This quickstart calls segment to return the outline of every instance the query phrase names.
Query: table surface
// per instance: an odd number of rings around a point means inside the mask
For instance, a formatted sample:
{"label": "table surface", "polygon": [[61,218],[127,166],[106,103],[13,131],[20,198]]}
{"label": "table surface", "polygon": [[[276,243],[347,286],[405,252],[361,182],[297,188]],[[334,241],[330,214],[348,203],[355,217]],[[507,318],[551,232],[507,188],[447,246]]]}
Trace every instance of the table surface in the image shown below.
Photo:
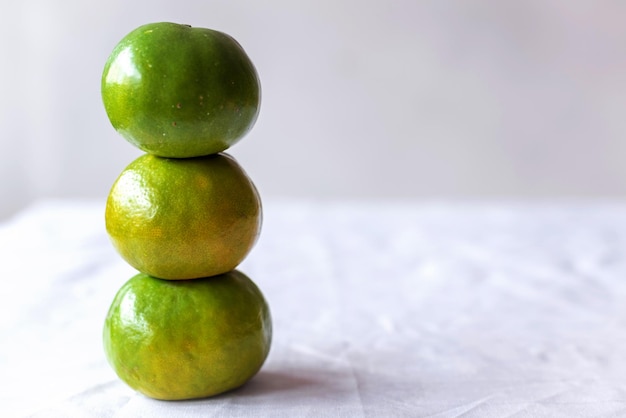
{"label": "table surface", "polygon": [[0,271],[2,275],[0,314],[0,416],[73,417],[301,417],[539,417],[626,416],[626,202],[595,201],[507,202],[329,202],[273,200],[264,203],[264,227],[259,242],[239,268],[254,280],[268,299],[274,320],[274,338],[270,356],[259,374],[239,390],[209,399],[178,402],[155,401],[136,393],[119,381],[103,356],[101,337],[103,319],[117,289],[136,272],[115,253],[104,230],[103,201],[51,200],[37,203],[0,225]]}

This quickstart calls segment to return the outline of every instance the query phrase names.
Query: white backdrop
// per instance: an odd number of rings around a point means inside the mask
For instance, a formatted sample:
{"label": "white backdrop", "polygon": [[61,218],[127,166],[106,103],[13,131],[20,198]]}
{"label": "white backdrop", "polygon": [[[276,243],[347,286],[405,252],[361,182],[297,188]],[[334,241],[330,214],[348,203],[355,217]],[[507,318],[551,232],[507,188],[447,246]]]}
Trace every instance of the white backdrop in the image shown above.
{"label": "white backdrop", "polygon": [[25,0],[0,4],[0,216],[5,216],[33,200],[44,197],[104,197],[120,171],[141,153],[119,137],[108,123],[100,98],[100,74],[110,50],[127,32],[144,23],[166,20],[222,30],[237,38],[255,62],[264,88],[261,116],[252,132],[230,151],[250,174],[264,196],[304,196],[312,198],[387,198],[518,196],[620,196],[626,192],[626,93],[626,1],[445,1],[388,0],[218,1],[156,0],[89,2],[74,0]]}

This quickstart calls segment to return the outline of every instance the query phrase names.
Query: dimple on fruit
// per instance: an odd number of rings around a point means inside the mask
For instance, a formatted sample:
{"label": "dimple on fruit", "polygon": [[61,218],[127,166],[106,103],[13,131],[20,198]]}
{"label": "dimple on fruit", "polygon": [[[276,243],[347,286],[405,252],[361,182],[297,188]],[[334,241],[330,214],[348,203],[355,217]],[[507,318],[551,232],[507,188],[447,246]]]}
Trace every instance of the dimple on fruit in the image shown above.
{"label": "dimple on fruit", "polygon": [[227,34],[212,30],[162,22],[141,26],[124,37],[114,49],[105,65],[101,84],[104,107],[113,126],[124,138],[146,152],[126,167],[114,182],[106,202],[105,217],[106,230],[116,251],[140,273],[126,282],[116,294],[105,320],[103,335],[105,356],[121,380],[146,396],[164,400],[179,400],[212,396],[240,387],[258,372],[268,355],[272,338],[272,327],[269,307],[259,288],[244,274],[236,269],[252,249],[259,235],[262,221],[261,201],[256,187],[234,158],[222,152],[243,137],[254,125],[259,111],[260,89],[256,70],[239,44]]}

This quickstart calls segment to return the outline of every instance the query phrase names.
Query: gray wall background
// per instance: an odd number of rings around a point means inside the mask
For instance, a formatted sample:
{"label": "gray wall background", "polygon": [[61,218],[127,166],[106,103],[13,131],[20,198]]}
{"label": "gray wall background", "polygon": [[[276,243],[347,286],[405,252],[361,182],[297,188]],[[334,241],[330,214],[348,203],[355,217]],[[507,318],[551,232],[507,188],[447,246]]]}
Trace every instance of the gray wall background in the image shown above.
{"label": "gray wall background", "polygon": [[370,0],[170,1],[154,0],[90,2],[74,0],[28,0],[2,3],[0,13],[0,216],[6,216],[36,199],[55,197],[105,197],[114,179],[140,152],[120,138],[109,124],[100,99],[100,76],[105,60],[115,44],[134,27],[153,21],[171,21],[223,30],[240,41],[256,65],[264,88],[260,119],[250,134],[230,150],[252,177],[264,197],[289,196],[312,198],[461,198],[574,196],[579,197],[623,197],[626,189],[626,1],[510,1]]}

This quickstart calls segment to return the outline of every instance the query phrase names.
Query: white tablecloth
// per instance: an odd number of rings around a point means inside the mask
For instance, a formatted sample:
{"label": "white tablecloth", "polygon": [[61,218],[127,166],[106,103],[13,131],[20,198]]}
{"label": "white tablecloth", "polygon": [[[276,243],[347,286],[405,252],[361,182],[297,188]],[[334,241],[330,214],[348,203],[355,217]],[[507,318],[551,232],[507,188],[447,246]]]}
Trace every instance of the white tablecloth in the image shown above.
{"label": "white tablecloth", "polygon": [[179,402],[154,401],[136,393],[119,381],[105,360],[101,346],[101,328],[106,311],[118,288],[135,273],[113,250],[104,231],[103,201],[44,201],[0,225],[0,416],[52,417],[458,417],[626,417],[626,202],[369,203],[284,201],[265,201],[265,222],[259,243],[240,267],[260,286],[270,304],[274,321],[274,338],[271,353],[262,371],[243,388],[211,399]]}

